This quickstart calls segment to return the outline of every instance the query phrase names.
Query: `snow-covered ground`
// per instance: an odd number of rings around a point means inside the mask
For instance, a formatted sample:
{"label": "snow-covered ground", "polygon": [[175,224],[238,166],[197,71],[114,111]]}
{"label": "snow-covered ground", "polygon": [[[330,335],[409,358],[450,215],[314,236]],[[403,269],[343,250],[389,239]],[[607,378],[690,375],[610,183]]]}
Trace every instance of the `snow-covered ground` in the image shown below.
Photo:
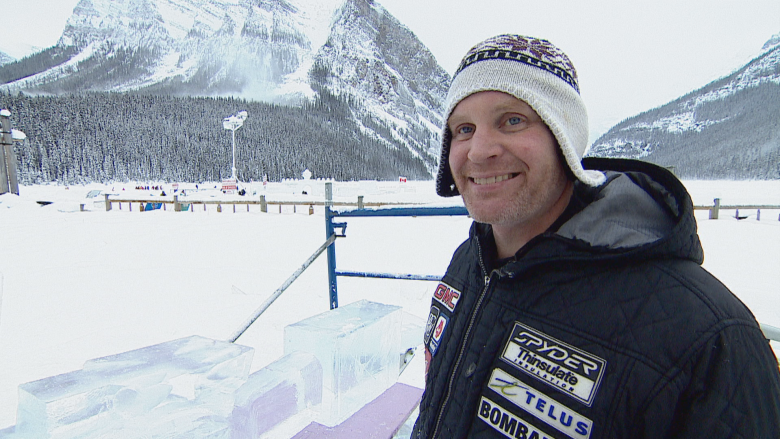
{"label": "snow-covered ground", "polygon": [[[258,206],[218,212],[212,204],[205,213],[202,206],[187,212],[128,210],[126,203],[121,210],[80,212],[78,206],[91,188],[108,189],[132,198],[134,184],[107,186],[23,186],[19,195],[0,195],[0,429],[15,424],[18,384],[81,368],[84,361],[194,334],[224,340],[326,240],[322,207],[309,217],[307,209],[269,207],[269,213],[261,213]],[[705,265],[750,307],[760,322],[780,328],[780,231],[779,210],[763,210],[759,222],[754,211],[740,211],[749,218],[737,222],[732,211],[722,211],[719,221],[709,220],[707,211],[696,212],[705,254]],[[344,270],[442,275],[455,248],[466,236],[470,221],[464,217],[347,219],[346,237],[336,241],[337,267]],[[323,254],[237,342],[255,348],[252,372],[282,356],[284,326],[328,310],[327,263]],[[338,278],[339,302],[341,306],[362,299],[397,305],[423,320],[427,315],[433,282]],[[780,205],[780,182],[692,182],[685,182],[697,205],[710,204],[718,196],[723,204],[753,204]],[[459,202],[436,197],[432,182],[376,183],[336,183],[334,193],[349,202],[364,194],[364,201],[394,201],[450,204]],[[297,185],[270,185],[268,199],[303,199]],[[417,355],[400,380],[419,387],[423,386],[421,355]],[[316,193],[319,182],[312,182],[309,193]],[[43,208],[36,201],[54,201]]]}

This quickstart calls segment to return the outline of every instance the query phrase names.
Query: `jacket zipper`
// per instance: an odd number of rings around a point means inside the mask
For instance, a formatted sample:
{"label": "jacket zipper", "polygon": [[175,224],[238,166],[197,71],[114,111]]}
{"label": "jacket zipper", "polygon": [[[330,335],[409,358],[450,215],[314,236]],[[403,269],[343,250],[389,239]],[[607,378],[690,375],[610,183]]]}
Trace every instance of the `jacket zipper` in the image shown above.
{"label": "jacket zipper", "polygon": [[[441,406],[433,433],[430,437],[435,439],[440,427],[444,412],[452,392],[452,388],[467,346],[469,337],[474,325],[476,317],[481,307],[483,301],[488,291],[493,273],[498,273],[494,269],[491,273],[484,275],[485,285],[470,318],[469,324],[464,335],[462,345],[448,382],[447,392]],[[479,262],[482,273],[488,273],[483,261],[481,246],[478,239],[476,240],[479,258]]]}

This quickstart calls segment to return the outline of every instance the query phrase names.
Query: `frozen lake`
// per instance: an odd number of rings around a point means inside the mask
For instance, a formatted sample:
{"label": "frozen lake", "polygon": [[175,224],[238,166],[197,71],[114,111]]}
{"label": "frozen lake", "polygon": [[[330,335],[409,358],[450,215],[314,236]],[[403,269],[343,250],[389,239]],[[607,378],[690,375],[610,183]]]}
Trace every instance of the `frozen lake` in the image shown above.
{"label": "frozen lake", "polygon": [[[214,206],[189,212],[123,210],[78,212],[78,206],[91,188],[129,194],[133,184],[107,186],[23,186],[16,195],[0,195],[0,427],[15,425],[18,384],[79,369],[88,360],[192,335],[224,340],[326,240],[322,208],[308,216],[308,209],[269,208],[269,213],[261,213],[258,206],[217,212]],[[708,220],[708,211],[695,212],[705,252],[704,267],[718,277],[753,311],[759,322],[780,328],[780,252],[780,210],[763,210],[758,222],[755,209],[739,212],[748,217],[738,222],[733,211],[722,211],[719,220]],[[342,270],[442,275],[455,248],[465,239],[471,221],[465,217],[348,219],[347,237],[336,242],[338,268]],[[237,342],[255,348],[252,372],[282,356],[284,326],[328,310],[327,264],[323,254]],[[363,299],[398,306],[423,320],[427,317],[434,282],[364,279],[340,277],[338,281],[340,306]],[[724,204],[780,205],[780,182],[685,181],[696,205],[710,205],[716,196]],[[456,204],[460,201],[437,198],[432,182],[372,182],[368,183],[335,183],[336,198],[354,202],[359,194],[367,201]],[[300,195],[300,183],[273,184],[267,189],[268,200],[296,199],[302,201],[316,196],[318,182],[311,182],[309,196]],[[401,382],[423,388],[423,369],[419,354],[401,377]],[[43,208],[35,201],[54,201]]]}

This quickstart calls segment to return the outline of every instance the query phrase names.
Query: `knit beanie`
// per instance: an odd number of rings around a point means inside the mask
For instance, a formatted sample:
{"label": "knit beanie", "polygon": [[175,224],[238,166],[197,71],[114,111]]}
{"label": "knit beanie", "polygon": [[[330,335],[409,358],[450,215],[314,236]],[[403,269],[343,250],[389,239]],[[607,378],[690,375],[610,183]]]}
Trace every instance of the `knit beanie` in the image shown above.
{"label": "knit beanie", "polygon": [[447,97],[440,159],[436,185],[437,194],[446,197],[459,195],[449,165],[449,153],[452,136],[447,121],[458,103],[472,94],[483,91],[500,91],[511,95],[527,103],[543,120],[556,138],[566,162],[575,177],[588,186],[598,186],[606,180],[604,174],[598,171],[582,169],[581,160],[587,148],[588,136],[588,125],[586,109],[580,94],[576,70],[567,56],[557,47],[545,40],[517,35],[500,35],[484,41],[473,47],[462,60],[453,78]]}

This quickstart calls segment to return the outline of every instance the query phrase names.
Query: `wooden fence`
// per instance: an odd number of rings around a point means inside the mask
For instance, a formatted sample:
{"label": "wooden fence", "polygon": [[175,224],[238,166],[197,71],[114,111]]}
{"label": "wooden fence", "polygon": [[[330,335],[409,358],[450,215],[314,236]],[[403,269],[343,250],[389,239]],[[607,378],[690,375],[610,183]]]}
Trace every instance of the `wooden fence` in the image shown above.
{"label": "wooden fence", "polygon": [[[739,210],[757,210],[756,219],[760,221],[761,209],[768,210],[780,210],[780,205],[720,205],[720,198],[715,198],[712,206],[694,206],[694,210],[709,210],[709,219],[719,219],[720,210],[735,210],[735,217],[739,219],[744,219],[745,217],[739,215]],[[777,219],[780,221],[780,214]]]}
{"label": "wooden fence", "polygon": [[[110,199],[108,194],[104,194],[105,200],[105,211],[111,211],[116,204],[121,211],[123,203],[131,212],[135,203],[137,211],[144,211],[144,206],[151,204],[161,204],[163,210],[167,210],[169,205],[176,213],[185,210],[194,211],[195,206],[202,206],[205,212],[208,205],[216,205],[217,211],[222,213],[224,206],[231,206],[234,214],[237,210],[237,206],[246,206],[246,211],[249,212],[249,206],[260,205],[260,211],[265,213],[269,212],[269,206],[278,206],[278,212],[282,214],[282,206],[293,206],[293,213],[297,213],[297,207],[308,208],[308,214],[314,214],[314,206],[325,206],[326,202],[305,200],[293,201],[267,201],[263,194],[257,199],[215,200],[190,200],[180,201],[177,194],[172,199],[164,198],[134,199]],[[780,210],[780,205],[722,205],[717,197],[712,205],[695,205],[693,210],[709,210],[709,219],[718,219],[721,210],[732,210],[736,212],[735,217],[742,219],[746,217],[739,214],[739,210],[756,210],[756,219],[761,220],[761,210]],[[356,202],[335,201],[330,203],[331,206],[349,206],[361,209],[368,207],[411,205],[418,205],[423,203],[395,202],[363,202],[364,196],[358,196]],[[84,210],[84,203],[80,206]],[[780,214],[777,218],[780,222]],[[184,209],[183,206],[190,206]]]}
{"label": "wooden fence", "polygon": [[[149,199],[110,199],[109,194],[105,194],[105,211],[111,211],[115,205],[122,211],[122,205],[126,205],[129,211],[133,211],[135,204],[137,210],[143,212],[146,205],[162,204],[162,210],[168,210],[168,205],[174,211],[179,212],[187,210],[194,211],[196,207],[202,205],[205,212],[208,205],[216,205],[217,212],[223,212],[223,206],[231,206],[234,214],[237,210],[237,206],[246,206],[246,211],[249,212],[249,206],[260,206],[260,212],[268,213],[268,206],[278,206],[278,212],[282,214],[282,206],[293,206],[293,213],[297,213],[297,206],[307,208],[310,215],[314,213],[314,206],[326,206],[326,201],[301,200],[297,201],[267,201],[263,194],[258,199],[214,200],[190,200],[180,201],[177,194],[170,199],[159,198]],[[403,205],[414,205],[420,203],[398,202],[364,202],[364,196],[358,196],[356,202],[348,202],[338,201],[330,202],[330,206],[351,206],[360,209],[367,207],[396,206]],[[85,210],[85,204],[81,204],[81,211]]]}

